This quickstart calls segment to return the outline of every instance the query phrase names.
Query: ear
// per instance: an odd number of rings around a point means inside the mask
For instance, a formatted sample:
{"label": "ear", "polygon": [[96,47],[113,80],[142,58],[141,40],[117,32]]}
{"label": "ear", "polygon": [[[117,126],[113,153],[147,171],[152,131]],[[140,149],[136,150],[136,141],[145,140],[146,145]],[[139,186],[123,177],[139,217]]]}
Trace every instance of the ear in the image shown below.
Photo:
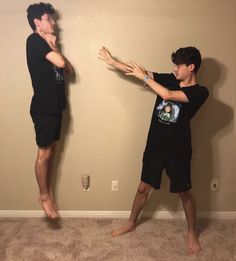
{"label": "ear", "polygon": [[195,67],[195,65],[193,64],[191,64],[187,67],[189,67],[189,71],[192,72],[194,71]]}
{"label": "ear", "polygon": [[33,19],[35,20],[33,20],[36,27],[37,28],[40,24],[40,20],[36,18]]}

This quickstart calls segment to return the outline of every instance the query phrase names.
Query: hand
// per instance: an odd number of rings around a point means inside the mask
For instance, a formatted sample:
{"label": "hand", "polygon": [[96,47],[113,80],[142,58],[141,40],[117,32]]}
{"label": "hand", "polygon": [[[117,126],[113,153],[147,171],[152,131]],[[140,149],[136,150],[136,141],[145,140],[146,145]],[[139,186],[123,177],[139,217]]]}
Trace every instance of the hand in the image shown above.
{"label": "hand", "polygon": [[42,32],[39,34],[42,36],[52,49],[53,51],[57,51],[58,49],[57,50],[56,40],[57,40],[55,35],[51,34],[46,34]]}
{"label": "hand", "polygon": [[146,70],[141,66],[137,65],[135,62],[131,62],[127,65],[129,65],[129,68],[126,68],[130,71],[125,73],[127,75],[132,75],[141,80],[144,80],[144,78],[147,74],[146,75]]}
{"label": "hand", "polygon": [[105,47],[102,47],[99,51],[99,59],[104,60],[108,65],[112,65],[114,63],[114,59],[111,54],[109,50]]}

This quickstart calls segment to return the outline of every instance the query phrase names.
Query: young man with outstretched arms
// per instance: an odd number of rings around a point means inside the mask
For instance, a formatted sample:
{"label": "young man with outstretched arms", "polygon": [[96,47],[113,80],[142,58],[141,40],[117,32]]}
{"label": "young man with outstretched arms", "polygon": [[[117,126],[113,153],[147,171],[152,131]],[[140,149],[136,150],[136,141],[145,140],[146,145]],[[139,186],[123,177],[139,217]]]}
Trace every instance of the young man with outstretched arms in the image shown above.
{"label": "young man with outstretched arms", "polygon": [[100,49],[100,58],[113,67],[124,72],[129,76],[134,76],[142,81],[157,94],[157,97],[153,112],[149,131],[146,146],[143,157],[143,165],[141,179],[133,204],[130,216],[126,224],[112,233],[113,236],[118,236],[131,231],[135,229],[138,217],[146,202],[149,193],[152,188],[159,189],[161,184],[162,172],[165,169],[170,181],[170,192],[178,194],[183,204],[184,209],[188,225],[188,246],[189,252],[195,254],[199,252],[201,248],[196,229],[196,211],[194,199],[190,192],[191,186],[191,158],[192,154],[190,121],[192,118],[208,97],[208,89],[197,84],[197,72],[200,67],[201,61],[201,56],[199,50],[194,47],[189,47],[181,48],[172,54],[172,60],[175,65],[174,74],[163,74],[147,71],[142,67],[133,62],[126,64],[114,58],[106,47]]}

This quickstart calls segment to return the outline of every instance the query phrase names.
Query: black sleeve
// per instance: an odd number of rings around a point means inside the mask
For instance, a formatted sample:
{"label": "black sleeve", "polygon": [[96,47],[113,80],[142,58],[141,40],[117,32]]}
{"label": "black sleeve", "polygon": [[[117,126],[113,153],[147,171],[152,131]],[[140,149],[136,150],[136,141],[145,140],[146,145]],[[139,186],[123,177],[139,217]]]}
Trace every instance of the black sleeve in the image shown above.
{"label": "black sleeve", "polygon": [[160,84],[169,89],[171,89],[171,87],[176,81],[174,74],[170,73],[157,73],[153,72],[154,80],[156,82]]}
{"label": "black sleeve", "polygon": [[190,103],[191,103],[197,107],[198,108],[200,108],[203,104],[209,95],[209,92],[206,87],[204,87],[199,85],[197,86],[196,86],[184,88],[180,89],[184,92],[188,99]]}
{"label": "black sleeve", "polygon": [[39,35],[35,33],[36,34],[33,34],[29,37],[28,42],[29,48],[33,51],[37,52],[41,57],[45,58],[45,57],[48,53],[52,51],[52,50],[46,41]]}

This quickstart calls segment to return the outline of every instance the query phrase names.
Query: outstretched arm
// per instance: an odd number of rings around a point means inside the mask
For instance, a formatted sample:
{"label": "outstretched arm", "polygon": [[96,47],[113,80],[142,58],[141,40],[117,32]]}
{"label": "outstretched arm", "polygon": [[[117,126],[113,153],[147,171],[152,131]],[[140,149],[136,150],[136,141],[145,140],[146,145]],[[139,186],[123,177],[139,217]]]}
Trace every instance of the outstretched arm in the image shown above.
{"label": "outstretched arm", "polygon": [[189,102],[189,101],[186,95],[181,91],[173,91],[169,90],[163,86],[158,83],[154,81],[154,77],[152,72],[148,71],[147,71],[142,67],[133,62],[127,64],[120,61],[114,58],[106,47],[102,47],[99,52],[99,58],[103,60],[109,65],[110,65],[115,68],[122,71],[127,75],[131,75],[143,81],[147,85],[156,93],[160,96],[165,100],[169,100],[185,102]]}
{"label": "outstretched arm", "polygon": [[136,64],[136,63],[133,62],[129,64],[129,72],[127,72],[124,74],[134,76],[139,79],[145,82],[145,84],[149,86],[151,89],[165,100],[179,101],[182,102],[189,102],[188,98],[187,97],[184,92],[176,90],[177,91],[172,91],[166,88],[160,84],[154,81],[144,69]]}
{"label": "outstretched arm", "polygon": [[115,68],[124,72],[129,72],[128,67],[129,69],[129,65],[118,60],[113,57],[110,52],[106,47],[102,47],[99,51],[99,57],[102,61],[103,60],[109,65]]}
{"label": "outstretched arm", "polygon": [[[102,61],[103,60],[109,65],[117,69],[126,73],[131,72],[129,71],[133,68],[128,64],[124,63],[116,59],[112,56],[110,52],[106,47],[102,47],[99,52],[99,57]],[[149,75],[149,77],[153,79],[153,73],[145,70],[145,73]]]}

